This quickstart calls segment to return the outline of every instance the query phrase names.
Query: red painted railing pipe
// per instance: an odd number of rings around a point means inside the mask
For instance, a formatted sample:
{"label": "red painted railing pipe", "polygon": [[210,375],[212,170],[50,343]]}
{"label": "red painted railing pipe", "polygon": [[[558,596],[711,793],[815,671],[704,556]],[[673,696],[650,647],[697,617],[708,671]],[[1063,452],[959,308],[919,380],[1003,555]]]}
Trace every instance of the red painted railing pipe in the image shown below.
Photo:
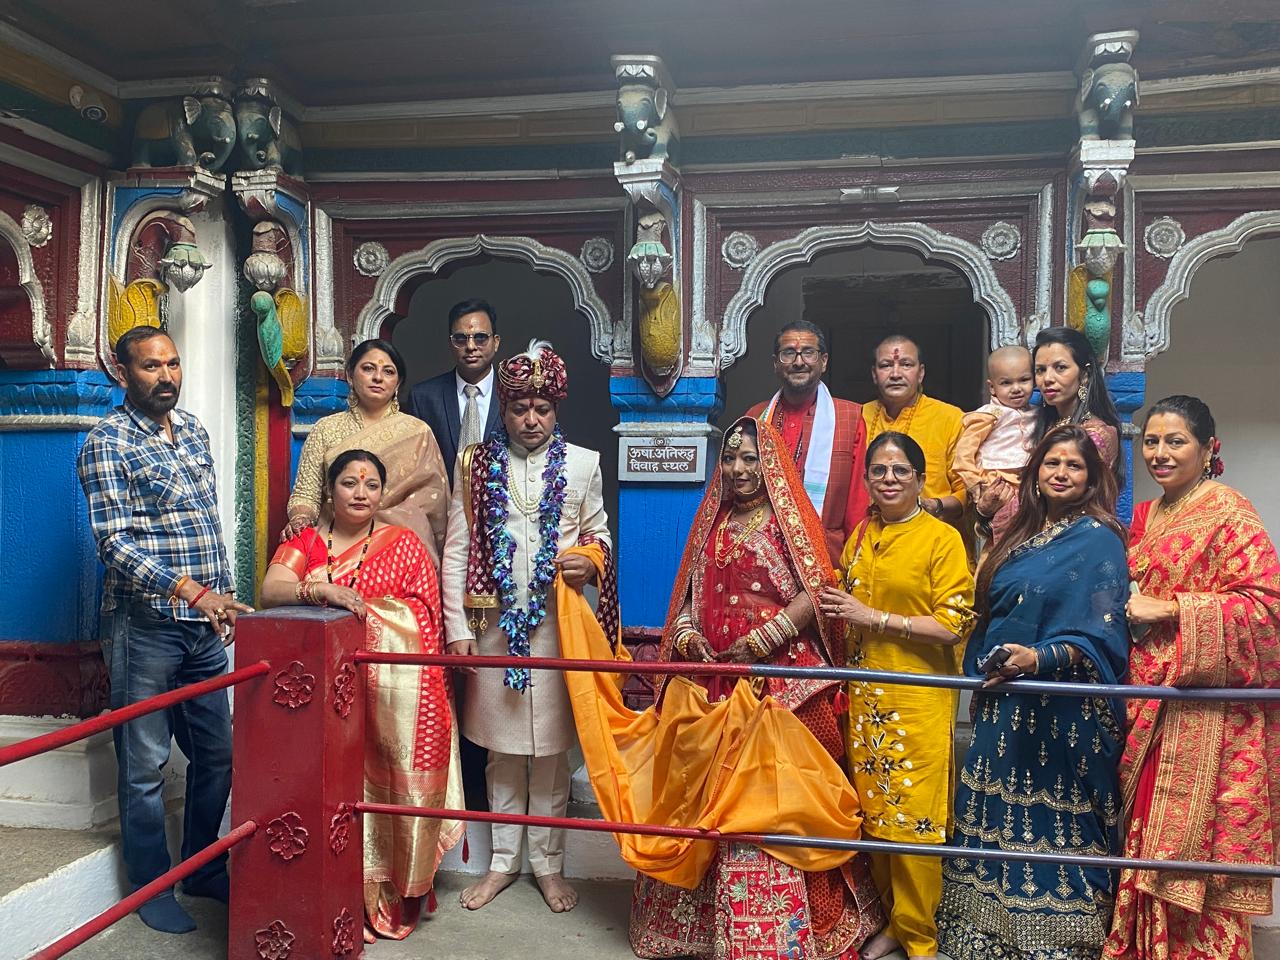
{"label": "red painted railing pipe", "polygon": [[723,833],[695,828],[627,823],[579,818],[536,816],[358,802],[353,807],[360,812],[580,830],[585,831],[680,837],[773,846],[805,847],[891,854],[964,858],[1016,862],[1038,862],[1119,869],[1147,869],[1222,875],[1241,875],[1280,878],[1280,866],[1263,863],[1241,863],[1146,859],[1116,856],[1007,850],[879,840],[768,834]]}
{"label": "red painted railing pipe", "polygon": [[123,724],[138,717],[167,708],[217,690],[235,685],[267,673],[271,665],[266,661],[259,662],[220,676],[192,684],[127,705],[54,732],[25,740],[0,749],[0,767],[58,748]]}
{"label": "red painted railing pipe", "polygon": [[[567,671],[663,675],[797,678],[979,691],[985,680],[966,676],[904,673],[847,667],[797,666],[761,663],[705,663],[597,660],[499,656],[465,656],[442,654],[408,654],[361,651],[353,655],[356,663],[399,664],[490,669],[510,667]],[[1192,701],[1280,703],[1280,687],[1242,688],[1182,688],[1113,684],[1094,684],[1037,679],[1004,681],[993,693],[1018,692],[1060,696]]]}
{"label": "red painted railing pipe", "polygon": [[159,893],[168,889],[226,851],[254,834],[258,828],[257,822],[249,820],[234,828],[226,835],[133,893],[110,908],[33,955],[29,960],[56,960],[120,920]]}

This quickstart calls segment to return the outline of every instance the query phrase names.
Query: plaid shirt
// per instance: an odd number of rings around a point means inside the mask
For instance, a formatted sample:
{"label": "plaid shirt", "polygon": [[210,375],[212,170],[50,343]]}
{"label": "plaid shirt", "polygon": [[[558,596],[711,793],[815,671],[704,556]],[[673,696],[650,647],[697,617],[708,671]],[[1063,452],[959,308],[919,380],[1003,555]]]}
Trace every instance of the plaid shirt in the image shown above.
{"label": "plaid shirt", "polygon": [[207,433],[194,416],[176,409],[170,414],[174,441],[169,443],[163,428],[126,399],[89,431],[78,459],[78,476],[88,501],[89,519],[101,559],[106,566],[102,607],[104,614],[129,601],[144,601],[160,613],[184,620],[203,620],[202,616],[182,602],[171,608],[169,599],[183,574],[216,592],[227,592],[232,583],[218,515],[213,462]]}

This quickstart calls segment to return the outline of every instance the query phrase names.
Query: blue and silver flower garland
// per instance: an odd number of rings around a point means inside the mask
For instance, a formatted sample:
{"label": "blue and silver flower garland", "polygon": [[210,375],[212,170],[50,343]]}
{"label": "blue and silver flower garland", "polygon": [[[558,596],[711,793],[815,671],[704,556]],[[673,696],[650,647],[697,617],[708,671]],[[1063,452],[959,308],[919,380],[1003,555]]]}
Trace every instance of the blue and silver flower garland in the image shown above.
{"label": "blue and silver flower garland", "polygon": [[[484,530],[494,560],[493,579],[500,601],[499,627],[507,634],[509,656],[530,657],[530,636],[545,619],[547,592],[557,572],[554,561],[558,553],[559,530],[566,485],[566,444],[558,424],[550,440],[546,465],[542,473],[543,489],[539,504],[539,547],[533,559],[533,576],[528,585],[528,606],[522,609],[517,602],[518,589],[512,570],[517,544],[507,529],[510,506],[508,484],[510,464],[509,439],[504,429],[499,431],[489,441],[489,462]],[[530,672],[522,668],[507,668],[503,685],[522,692],[530,687]]]}

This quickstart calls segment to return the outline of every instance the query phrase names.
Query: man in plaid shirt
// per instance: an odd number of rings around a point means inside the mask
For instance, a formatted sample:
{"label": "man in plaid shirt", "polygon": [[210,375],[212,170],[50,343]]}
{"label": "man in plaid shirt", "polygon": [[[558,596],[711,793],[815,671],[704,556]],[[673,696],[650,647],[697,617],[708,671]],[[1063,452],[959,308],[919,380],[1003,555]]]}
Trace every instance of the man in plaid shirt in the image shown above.
{"label": "man in plaid shirt", "polygon": [[[182,376],[179,357],[171,338],[160,329],[141,327],[125,332],[114,348],[127,398],[88,433],[78,461],[78,476],[88,501],[90,523],[106,570],[103,595],[103,651],[110,672],[112,709],[224,673],[228,665],[223,643],[230,642],[237,614],[251,609],[235,601],[217,508],[214,472],[207,432],[191,414],[176,409]],[[230,789],[231,732],[227,693],[221,690],[114,728],[123,854],[128,878],[136,890],[171,868],[164,828],[163,771],[173,737],[189,760],[182,858],[186,859],[216,840]],[[195,929],[195,922],[169,890],[152,899],[137,911],[145,923],[158,930],[180,934]],[[186,894],[228,900],[228,881],[224,855],[192,875],[184,884]]]}

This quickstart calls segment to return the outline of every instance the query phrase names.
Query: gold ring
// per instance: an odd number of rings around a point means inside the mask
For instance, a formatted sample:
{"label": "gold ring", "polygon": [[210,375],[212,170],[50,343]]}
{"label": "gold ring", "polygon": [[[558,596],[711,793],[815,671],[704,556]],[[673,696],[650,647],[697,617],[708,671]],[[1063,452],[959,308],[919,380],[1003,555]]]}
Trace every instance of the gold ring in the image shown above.
{"label": "gold ring", "polygon": [[224,619],[226,616],[226,611],[223,609],[216,609],[215,612],[215,616],[219,619]]}

